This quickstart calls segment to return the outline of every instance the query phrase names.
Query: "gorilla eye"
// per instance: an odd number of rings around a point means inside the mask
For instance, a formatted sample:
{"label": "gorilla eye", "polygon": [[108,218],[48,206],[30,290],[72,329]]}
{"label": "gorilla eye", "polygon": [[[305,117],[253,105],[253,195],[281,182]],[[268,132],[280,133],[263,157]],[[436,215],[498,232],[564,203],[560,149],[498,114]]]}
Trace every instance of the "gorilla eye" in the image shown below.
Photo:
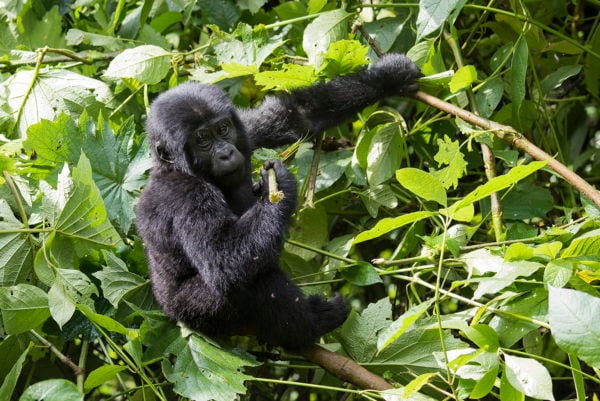
{"label": "gorilla eye", "polygon": [[227,120],[223,120],[218,123],[218,127],[220,135],[226,137],[229,135],[229,131],[231,127],[231,123]]}
{"label": "gorilla eye", "polygon": [[196,141],[198,145],[202,148],[209,148],[211,144],[210,136],[210,131],[206,129],[200,129],[196,131]]}

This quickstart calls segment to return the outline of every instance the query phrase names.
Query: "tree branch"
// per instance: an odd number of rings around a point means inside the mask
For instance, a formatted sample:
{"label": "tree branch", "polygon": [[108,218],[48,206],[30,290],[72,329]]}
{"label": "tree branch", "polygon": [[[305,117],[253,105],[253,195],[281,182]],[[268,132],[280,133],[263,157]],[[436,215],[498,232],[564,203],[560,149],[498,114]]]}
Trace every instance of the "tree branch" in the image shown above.
{"label": "tree branch", "polygon": [[416,99],[424,103],[458,117],[465,121],[482,128],[488,130],[503,140],[508,142],[516,149],[525,152],[537,160],[544,161],[548,161],[547,166],[554,171],[579,190],[600,208],[600,192],[582,178],[560,162],[535,145],[512,127],[500,124],[481,117],[437,98],[421,91],[419,91],[412,95]]}
{"label": "tree branch", "polygon": [[320,366],[333,375],[341,380],[352,384],[363,389],[371,389],[381,391],[391,389],[394,387],[381,377],[372,373],[355,362],[351,359],[327,350],[316,345],[312,345],[307,349],[303,351],[302,355],[308,360]]}

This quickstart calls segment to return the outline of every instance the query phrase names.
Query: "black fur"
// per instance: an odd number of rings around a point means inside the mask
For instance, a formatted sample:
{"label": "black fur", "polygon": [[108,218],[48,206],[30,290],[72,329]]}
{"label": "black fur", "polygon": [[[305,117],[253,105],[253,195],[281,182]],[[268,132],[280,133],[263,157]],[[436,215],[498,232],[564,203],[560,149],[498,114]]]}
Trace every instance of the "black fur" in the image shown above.
{"label": "black fur", "polygon": [[[347,303],[338,295],[329,301],[317,296],[307,297],[279,268],[278,260],[285,234],[296,206],[297,186],[295,179],[280,162],[266,162],[258,195],[253,192],[250,162],[251,151],[258,147],[271,147],[291,143],[301,137],[312,136],[347,119],[368,105],[386,96],[411,92],[417,89],[415,81],[421,74],[411,61],[402,55],[388,55],[369,69],[275,97],[267,97],[259,108],[238,111],[220,88],[194,83],[186,83],[162,94],[153,102],[147,125],[154,161],[154,169],[137,207],[137,228],[144,241],[155,295],[167,315],[209,335],[223,335],[253,333],[265,343],[296,349],[304,347],[343,323],[348,313]],[[285,194],[285,199],[276,205],[265,200],[268,186],[266,169],[275,169],[279,187]],[[226,149],[220,152],[202,150],[198,126],[210,133],[212,146]],[[232,122],[227,135],[219,135],[218,119]]]}

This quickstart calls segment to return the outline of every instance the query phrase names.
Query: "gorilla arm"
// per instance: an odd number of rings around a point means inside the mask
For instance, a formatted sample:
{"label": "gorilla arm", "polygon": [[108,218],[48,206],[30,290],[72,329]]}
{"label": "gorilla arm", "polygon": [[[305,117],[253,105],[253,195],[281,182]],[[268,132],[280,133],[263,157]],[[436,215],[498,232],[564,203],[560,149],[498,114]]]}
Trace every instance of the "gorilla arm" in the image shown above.
{"label": "gorilla arm", "polygon": [[325,83],[318,83],[312,86],[295,90],[288,94],[267,97],[259,107],[242,111],[241,118],[246,127],[252,148],[278,146],[294,142],[303,137],[311,137],[348,119],[367,106],[387,96],[407,94],[418,90],[416,79],[422,75],[414,63],[404,55],[391,54],[383,57],[369,69],[365,69],[353,74],[333,79]]}
{"label": "gorilla arm", "polygon": [[[280,162],[269,162],[264,166],[275,169],[280,189],[285,193],[285,197],[276,205],[262,198],[239,217],[231,211],[225,201],[213,187],[208,187],[201,196],[201,207],[190,206],[188,211],[180,211],[173,222],[173,234],[190,263],[199,273],[205,283],[218,293],[225,293],[232,287],[242,287],[253,280],[255,275],[278,266],[278,258],[291,217],[296,207],[297,192],[295,179]],[[267,172],[263,169],[262,174],[262,194],[268,194]]]}

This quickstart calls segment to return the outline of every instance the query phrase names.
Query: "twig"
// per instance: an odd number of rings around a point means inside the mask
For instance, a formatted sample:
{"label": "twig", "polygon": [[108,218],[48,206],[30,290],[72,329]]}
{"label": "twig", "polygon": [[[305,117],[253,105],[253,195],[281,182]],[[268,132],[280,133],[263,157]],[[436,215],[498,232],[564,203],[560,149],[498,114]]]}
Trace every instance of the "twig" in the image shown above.
{"label": "twig", "polygon": [[39,341],[47,347],[58,357],[60,361],[67,365],[73,372],[77,377],[81,376],[84,373],[80,366],[74,363],[69,357],[65,355],[59,350],[50,342],[42,336],[32,329],[33,330],[28,331]]}
{"label": "twig", "polygon": [[508,142],[516,149],[525,152],[537,160],[544,161],[548,161],[547,166],[553,170],[585,195],[600,208],[600,192],[593,187],[586,181],[563,164],[535,145],[528,140],[520,133],[513,128],[481,117],[437,98],[421,91],[419,91],[411,95],[416,99],[424,103],[458,117],[465,121],[482,128],[488,130],[501,139]]}
{"label": "twig", "polygon": [[355,362],[351,359],[327,350],[314,344],[303,352],[303,356],[308,360],[320,366],[330,373],[343,381],[351,383],[362,389],[371,389],[381,391],[391,389],[394,387],[381,377],[372,373]]}

